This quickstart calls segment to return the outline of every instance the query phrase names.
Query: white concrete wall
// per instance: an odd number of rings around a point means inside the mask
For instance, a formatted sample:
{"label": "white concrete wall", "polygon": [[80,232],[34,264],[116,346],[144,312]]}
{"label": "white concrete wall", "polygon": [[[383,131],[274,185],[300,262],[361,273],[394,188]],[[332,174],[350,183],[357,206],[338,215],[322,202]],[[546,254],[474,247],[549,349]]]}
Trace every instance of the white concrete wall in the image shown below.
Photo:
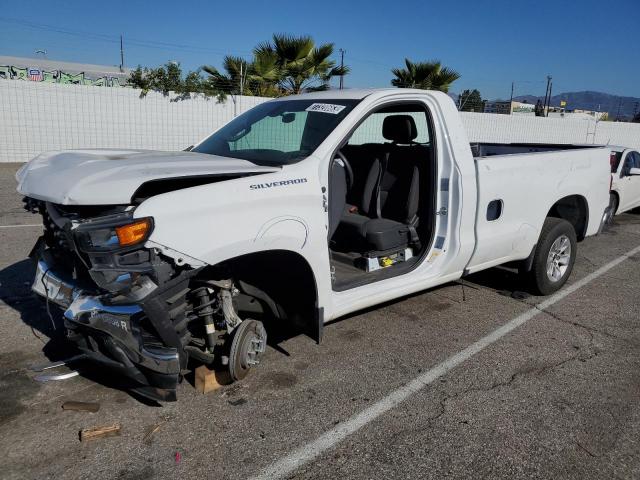
{"label": "white concrete wall", "polygon": [[[193,144],[233,118],[235,112],[240,113],[266,100],[258,97],[237,97],[235,107],[231,97],[222,105],[213,98],[198,97],[186,100],[178,100],[151,91],[142,99],[139,90],[70,85],[48,84],[24,81],[0,80],[0,162],[24,162],[43,151],[76,148],[129,148],[179,150]],[[640,149],[640,124],[598,122],[588,120],[541,118],[527,116],[472,113],[462,112],[462,119],[470,141],[505,142],[602,143],[618,144]]]}
{"label": "white concrete wall", "polygon": [[571,143],[607,144],[628,146],[640,150],[640,124],[605,122],[597,122],[592,119],[546,118],[532,116],[512,115],[497,115],[462,112],[461,117],[470,141],[507,143],[514,142]]}
{"label": "white concrete wall", "polygon": [[461,112],[462,120],[471,142],[491,142],[502,143],[525,142],[552,143],[592,143],[591,138],[586,137],[590,127],[592,131],[594,122],[586,120],[577,120],[546,118],[531,116],[490,114]]}
{"label": "white concrete wall", "polygon": [[[3,110],[0,119],[0,162],[25,162],[43,151],[76,148],[129,148],[171,150],[181,150],[197,142],[234,117],[234,103],[230,97],[222,105],[214,98],[197,97],[185,100],[176,100],[174,95],[167,97],[155,92],[149,92],[144,98],[140,98],[141,90],[73,85],[48,84],[24,81],[0,80],[0,104]],[[235,108],[239,114],[265,100],[257,97],[238,97]]]}
{"label": "white concrete wall", "polygon": [[594,143],[601,144],[609,144],[627,146],[635,149],[640,150],[640,124],[636,123],[625,123],[599,122],[591,130],[593,133]]}

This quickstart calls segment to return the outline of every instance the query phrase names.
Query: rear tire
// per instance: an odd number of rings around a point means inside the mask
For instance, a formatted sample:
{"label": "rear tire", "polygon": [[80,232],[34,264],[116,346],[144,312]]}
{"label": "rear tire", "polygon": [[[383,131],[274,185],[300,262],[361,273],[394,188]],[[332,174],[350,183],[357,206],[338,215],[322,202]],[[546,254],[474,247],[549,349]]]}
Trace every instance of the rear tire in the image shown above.
{"label": "rear tire", "polygon": [[531,270],[526,273],[527,279],[533,293],[540,295],[548,295],[557,291],[565,284],[571,273],[575,260],[577,249],[576,233],[572,225],[566,220],[552,217],[548,217],[545,221],[540,235],[534,256]]}

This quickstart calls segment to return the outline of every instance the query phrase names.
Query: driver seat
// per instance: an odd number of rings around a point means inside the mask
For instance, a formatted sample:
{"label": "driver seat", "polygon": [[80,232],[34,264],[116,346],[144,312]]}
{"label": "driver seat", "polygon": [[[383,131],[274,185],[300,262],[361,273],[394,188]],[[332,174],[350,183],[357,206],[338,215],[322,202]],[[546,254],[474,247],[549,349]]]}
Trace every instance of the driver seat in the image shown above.
{"label": "driver seat", "polygon": [[428,160],[426,148],[413,142],[417,136],[417,129],[413,117],[409,115],[393,115],[385,118],[383,125],[383,137],[391,142],[379,145],[379,149],[368,173],[360,205],[349,206],[345,209],[336,233],[336,241],[342,240],[348,248],[362,253],[377,254],[383,252],[398,251],[411,245],[420,248],[416,227],[418,222],[418,210],[420,195],[420,166]]}

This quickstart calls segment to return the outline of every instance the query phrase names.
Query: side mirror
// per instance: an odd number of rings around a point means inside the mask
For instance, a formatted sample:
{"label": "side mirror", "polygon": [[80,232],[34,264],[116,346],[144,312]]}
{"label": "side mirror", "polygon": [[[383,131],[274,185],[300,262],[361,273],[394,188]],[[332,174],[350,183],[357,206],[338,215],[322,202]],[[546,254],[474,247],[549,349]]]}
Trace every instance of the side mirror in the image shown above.
{"label": "side mirror", "polygon": [[629,171],[629,175],[633,176],[636,175],[640,175],[640,168],[630,168]]}

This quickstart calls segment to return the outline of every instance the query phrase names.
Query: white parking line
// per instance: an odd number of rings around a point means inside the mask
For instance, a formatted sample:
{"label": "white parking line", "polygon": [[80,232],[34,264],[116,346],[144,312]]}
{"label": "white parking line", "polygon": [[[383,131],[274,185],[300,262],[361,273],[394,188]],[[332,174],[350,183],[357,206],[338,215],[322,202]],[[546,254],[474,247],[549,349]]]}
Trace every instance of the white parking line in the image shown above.
{"label": "white parking line", "polygon": [[21,224],[17,225],[0,225],[0,229],[3,228],[10,228],[29,227],[42,227],[42,224]]}
{"label": "white parking line", "polygon": [[256,480],[279,479],[289,476],[294,470],[311,461],[349,436],[398,405],[454,368],[472,357],[537,315],[543,310],[558,302],[599,277],[618,265],[628,258],[640,252],[640,245],[578,281],[548,298],[490,333],[463,350],[455,354],[433,368],[417,377],[405,385],[393,391],[379,401],[330,430],[311,442],[291,452],[281,459],[270,465],[251,479]]}

